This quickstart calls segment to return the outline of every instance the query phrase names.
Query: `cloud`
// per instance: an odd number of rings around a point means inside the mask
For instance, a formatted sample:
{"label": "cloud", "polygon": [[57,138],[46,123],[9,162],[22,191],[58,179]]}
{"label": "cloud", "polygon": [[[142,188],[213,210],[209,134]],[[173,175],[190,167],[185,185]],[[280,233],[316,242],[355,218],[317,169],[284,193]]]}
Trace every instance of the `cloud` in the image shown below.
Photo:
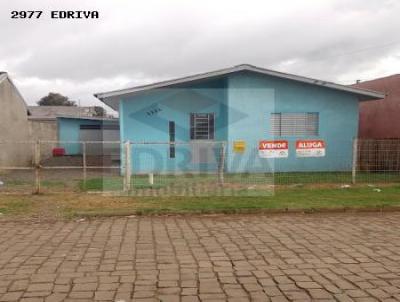
{"label": "cloud", "polygon": [[[91,96],[95,92],[104,91],[246,63],[293,73],[334,81],[350,82],[360,78],[370,78],[398,72],[400,65],[400,40],[398,36],[400,5],[399,1],[357,0],[351,2],[343,0],[311,1],[307,0],[292,1],[284,0],[278,2],[257,0],[241,1],[206,1],[160,0],[138,1],[118,0],[114,1],[100,0],[39,1],[15,0],[0,3],[0,30],[2,41],[0,48],[0,69],[7,70],[15,79],[28,102],[32,103],[50,91],[56,91],[81,100],[84,105],[98,102]],[[97,20],[58,20],[49,18],[49,10],[98,10],[101,17]],[[10,19],[10,10],[44,10],[44,16],[38,20],[20,20]]]}

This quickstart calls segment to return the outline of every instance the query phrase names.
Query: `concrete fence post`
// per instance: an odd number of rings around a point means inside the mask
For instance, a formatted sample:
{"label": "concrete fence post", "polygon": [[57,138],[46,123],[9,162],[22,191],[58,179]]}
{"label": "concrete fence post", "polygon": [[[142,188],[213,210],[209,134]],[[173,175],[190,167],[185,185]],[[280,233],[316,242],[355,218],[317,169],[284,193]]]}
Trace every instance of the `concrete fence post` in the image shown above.
{"label": "concrete fence post", "polygon": [[83,175],[83,185],[85,190],[86,190],[87,174],[87,165],[86,148],[86,142],[82,142],[82,157]]}
{"label": "concrete fence post", "polygon": [[34,194],[40,194],[41,190],[40,170],[41,153],[40,146],[41,144],[39,140],[35,142],[34,153],[34,159],[35,179],[35,185]]}
{"label": "concrete fence post", "polygon": [[358,138],[354,138],[353,142],[353,146],[352,150],[353,152],[352,161],[352,184],[356,184],[356,176],[358,160]]}
{"label": "concrete fence post", "polygon": [[218,168],[218,180],[220,185],[223,185],[224,183],[224,174],[225,156],[225,143],[223,142],[221,146],[220,153],[219,157],[220,156]]}
{"label": "concrete fence post", "polygon": [[125,160],[125,166],[124,185],[124,191],[129,192],[131,189],[131,144],[129,140],[127,141],[126,141],[124,146]]}
{"label": "concrete fence post", "polygon": [[149,173],[148,175],[149,179],[149,185],[152,186],[154,185],[154,174],[153,173]]}

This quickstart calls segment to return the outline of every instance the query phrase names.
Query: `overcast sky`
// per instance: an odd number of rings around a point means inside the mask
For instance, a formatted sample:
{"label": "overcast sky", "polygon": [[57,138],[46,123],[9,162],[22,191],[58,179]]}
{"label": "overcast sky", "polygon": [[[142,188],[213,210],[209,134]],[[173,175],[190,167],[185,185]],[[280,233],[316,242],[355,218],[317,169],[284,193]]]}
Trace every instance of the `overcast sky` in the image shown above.
{"label": "overcast sky", "polygon": [[[144,1],[122,0],[67,0],[1,0],[0,5],[0,69],[9,73],[29,104],[33,104],[41,97],[50,91],[64,94],[84,105],[99,104],[92,94],[231,66],[246,63],[276,70],[348,84],[358,79],[367,80],[400,72],[400,1],[394,0],[314,0],[281,1],[251,0],[242,1],[224,0],[148,0]],[[50,10],[99,10],[100,19],[78,20],[59,20],[50,18]],[[44,10],[41,19],[23,20],[10,19],[11,10]]]}

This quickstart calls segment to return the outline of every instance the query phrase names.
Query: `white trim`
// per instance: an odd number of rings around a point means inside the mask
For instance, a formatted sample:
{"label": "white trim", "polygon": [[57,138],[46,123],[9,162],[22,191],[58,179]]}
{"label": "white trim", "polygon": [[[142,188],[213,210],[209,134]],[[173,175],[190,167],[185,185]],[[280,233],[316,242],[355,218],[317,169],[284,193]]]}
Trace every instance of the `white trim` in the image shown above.
{"label": "white trim", "polygon": [[124,95],[133,95],[140,92],[173,85],[210,78],[221,76],[240,71],[250,71],[263,74],[310,84],[348,92],[372,99],[380,99],[385,97],[386,94],[370,90],[357,88],[311,78],[275,71],[262,68],[250,65],[244,64],[228,68],[194,75],[146,85],[138,86],[130,88],[94,94],[94,96],[114,109],[112,105],[112,98]]}

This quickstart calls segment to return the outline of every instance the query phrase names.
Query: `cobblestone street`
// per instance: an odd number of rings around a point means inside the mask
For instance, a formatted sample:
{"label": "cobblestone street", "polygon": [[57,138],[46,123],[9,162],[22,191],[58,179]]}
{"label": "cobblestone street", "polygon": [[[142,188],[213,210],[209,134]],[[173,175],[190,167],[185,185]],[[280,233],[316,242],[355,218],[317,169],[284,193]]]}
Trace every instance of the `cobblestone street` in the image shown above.
{"label": "cobblestone street", "polygon": [[354,301],[400,301],[400,214],[396,213],[272,215],[181,216],[108,218],[80,221],[44,223],[0,222],[0,301],[164,301]]}

